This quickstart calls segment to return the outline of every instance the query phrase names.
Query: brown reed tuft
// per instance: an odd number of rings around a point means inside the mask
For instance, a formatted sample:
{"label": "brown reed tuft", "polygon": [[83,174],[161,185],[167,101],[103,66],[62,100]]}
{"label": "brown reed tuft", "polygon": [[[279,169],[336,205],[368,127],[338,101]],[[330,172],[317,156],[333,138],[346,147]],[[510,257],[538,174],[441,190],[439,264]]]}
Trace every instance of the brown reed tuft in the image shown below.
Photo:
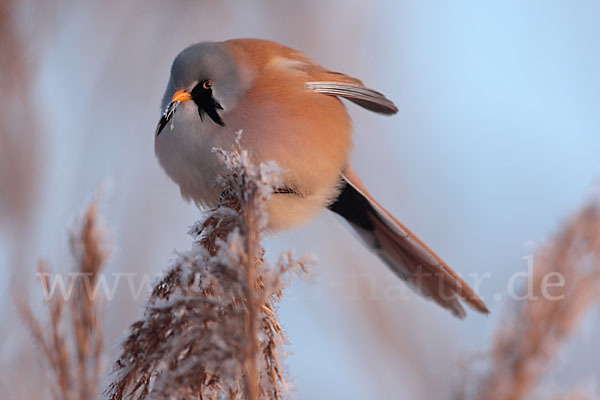
{"label": "brown reed tuft", "polygon": [[[29,304],[20,292],[14,291],[13,296],[19,312],[29,329],[37,345],[41,348],[54,376],[54,381],[51,387],[53,398],[66,400],[77,399],[91,399],[97,396],[102,369],[101,365],[103,348],[103,339],[101,318],[102,314],[101,302],[97,300],[97,279],[106,264],[109,255],[105,242],[105,233],[99,221],[97,205],[93,202],[84,214],[83,219],[71,235],[71,251],[75,261],[74,273],[68,278],[73,280],[73,292],[52,292],[51,278],[46,261],[41,260],[38,265],[38,272],[48,307],[49,323],[43,324],[33,313]],[[71,329],[70,333],[66,331],[65,324]],[[71,281],[65,286],[70,287]]]}
{"label": "brown reed tuft", "polygon": [[286,387],[281,361],[286,341],[275,311],[291,269],[305,270],[305,261],[294,261],[289,253],[282,255],[274,268],[268,266],[263,258],[264,250],[260,245],[262,234],[268,223],[267,205],[273,190],[277,186],[280,169],[273,164],[252,165],[246,151],[236,149],[231,152],[218,151],[230,173],[219,181],[223,189],[220,205],[206,214],[189,232],[196,239],[190,251],[177,255],[171,267],[154,287],[141,319],[134,323],[121,346],[121,353],[114,366],[115,378],[106,393],[112,399],[172,398],[215,399],[280,399]]}
{"label": "brown reed tuft", "polygon": [[[600,204],[592,203],[577,213],[545,247],[534,257],[531,298],[512,303],[495,335],[491,351],[486,358],[490,365],[488,371],[476,379],[475,389],[469,398],[503,400],[516,400],[528,398],[549,369],[558,351],[567,339],[577,328],[583,316],[600,298]],[[544,293],[544,279],[549,280],[550,274],[563,277],[565,285],[547,286]],[[579,393],[574,392],[564,398],[585,398]],[[560,283],[557,279],[550,280],[555,283]],[[467,398],[463,395],[456,398]]]}

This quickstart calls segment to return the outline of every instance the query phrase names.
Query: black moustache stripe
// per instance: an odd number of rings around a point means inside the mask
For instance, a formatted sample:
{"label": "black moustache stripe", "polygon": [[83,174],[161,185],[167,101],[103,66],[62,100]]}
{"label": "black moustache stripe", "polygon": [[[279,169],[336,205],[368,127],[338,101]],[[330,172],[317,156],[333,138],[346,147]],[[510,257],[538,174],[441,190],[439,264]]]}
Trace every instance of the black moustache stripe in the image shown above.
{"label": "black moustache stripe", "polygon": [[198,84],[191,92],[192,99],[198,107],[198,111],[201,118],[203,117],[203,113],[206,113],[212,120],[212,121],[221,126],[225,126],[224,122],[221,118],[216,109],[223,109],[221,105],[214,99],[211,89],[206,89],[202,87],[202,84]]}

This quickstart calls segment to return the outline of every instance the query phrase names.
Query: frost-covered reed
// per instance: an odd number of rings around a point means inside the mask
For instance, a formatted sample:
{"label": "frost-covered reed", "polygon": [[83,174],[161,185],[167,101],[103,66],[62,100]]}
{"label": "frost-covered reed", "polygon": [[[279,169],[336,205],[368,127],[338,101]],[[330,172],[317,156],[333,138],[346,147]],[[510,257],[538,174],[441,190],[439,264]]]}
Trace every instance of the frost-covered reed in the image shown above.
{"label": "frost-covered reed", "polygon": [[282,362],[286,340],[277,318],[276,309],[290,269],[305,270],[305,261],[293,261],[290,254],[283,254],[274,267],[268,266],[263,257],[264,251],[260,244],[262,234],[268,223],[267,205],[274,189],[279,183],[280,168],[271,163],[254,166],[245,150],[236,149],[230,152],[217,151],[230,172],[218,181],[223,190],[219,207],[206,212],[203,218],[189,232],[196,239],[190,250],[177,255],[171,266],[154,288],[141,319],[133,323],[121,346],[121,353],[114,367],[114,379],[106,393],[113,399],[133,398],[268,399],[281,399],[286,387]]}

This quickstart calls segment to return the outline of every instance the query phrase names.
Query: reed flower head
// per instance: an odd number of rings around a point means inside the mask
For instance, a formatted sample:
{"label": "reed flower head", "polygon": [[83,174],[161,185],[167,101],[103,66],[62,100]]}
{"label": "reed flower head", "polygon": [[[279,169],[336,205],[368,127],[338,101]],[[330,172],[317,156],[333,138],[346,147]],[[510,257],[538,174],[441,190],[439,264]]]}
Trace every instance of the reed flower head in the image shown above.
{"label": "reed flower head", "polygon": [[291,269],[305,270],[305,260],[295,261],[290,254],[284,254],[274,267],[269,267],[263,258],[264,250],[260,245],[261,235],[268,222],[267,205],[274,188],[278,185],[280,168],[271,163],[254,166],[245,150],[235,149],[230,152],[216,150],[230,172],[218,181],[222,188],[221,204],[215,209],[208,211],[190,231],[195,240],[191,249],[178,255],[162,279],[155,285],[142,318],[133,324],[121,347],[122,351],[114,367],[115,379],[106,392],[111,399],[138,398],[265,399],[280,399],[286,386],[281,362],[286,342],[275,311]]}

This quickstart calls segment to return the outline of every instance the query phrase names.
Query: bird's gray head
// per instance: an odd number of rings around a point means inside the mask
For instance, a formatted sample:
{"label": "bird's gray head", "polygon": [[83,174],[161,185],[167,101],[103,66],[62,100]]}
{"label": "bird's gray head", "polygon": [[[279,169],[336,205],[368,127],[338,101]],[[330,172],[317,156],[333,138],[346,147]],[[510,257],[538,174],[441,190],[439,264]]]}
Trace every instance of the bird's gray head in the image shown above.
{"label": "bird's gray head", "polygon": [[223,44],[212,42],[202,42],[190,46],[179,53],[172,64],[170,78],[162,102],[163,115],[157,127],[156,134],[158,135],[169,122],[180,104],[191,100],[185,107],[196,106],[199,118],[207,123],[215,123],[222,126],[226,123],[220,114],[225,112],[233,107],[241,95],[242,91],[239,72],[235,60],[227,48]]}

